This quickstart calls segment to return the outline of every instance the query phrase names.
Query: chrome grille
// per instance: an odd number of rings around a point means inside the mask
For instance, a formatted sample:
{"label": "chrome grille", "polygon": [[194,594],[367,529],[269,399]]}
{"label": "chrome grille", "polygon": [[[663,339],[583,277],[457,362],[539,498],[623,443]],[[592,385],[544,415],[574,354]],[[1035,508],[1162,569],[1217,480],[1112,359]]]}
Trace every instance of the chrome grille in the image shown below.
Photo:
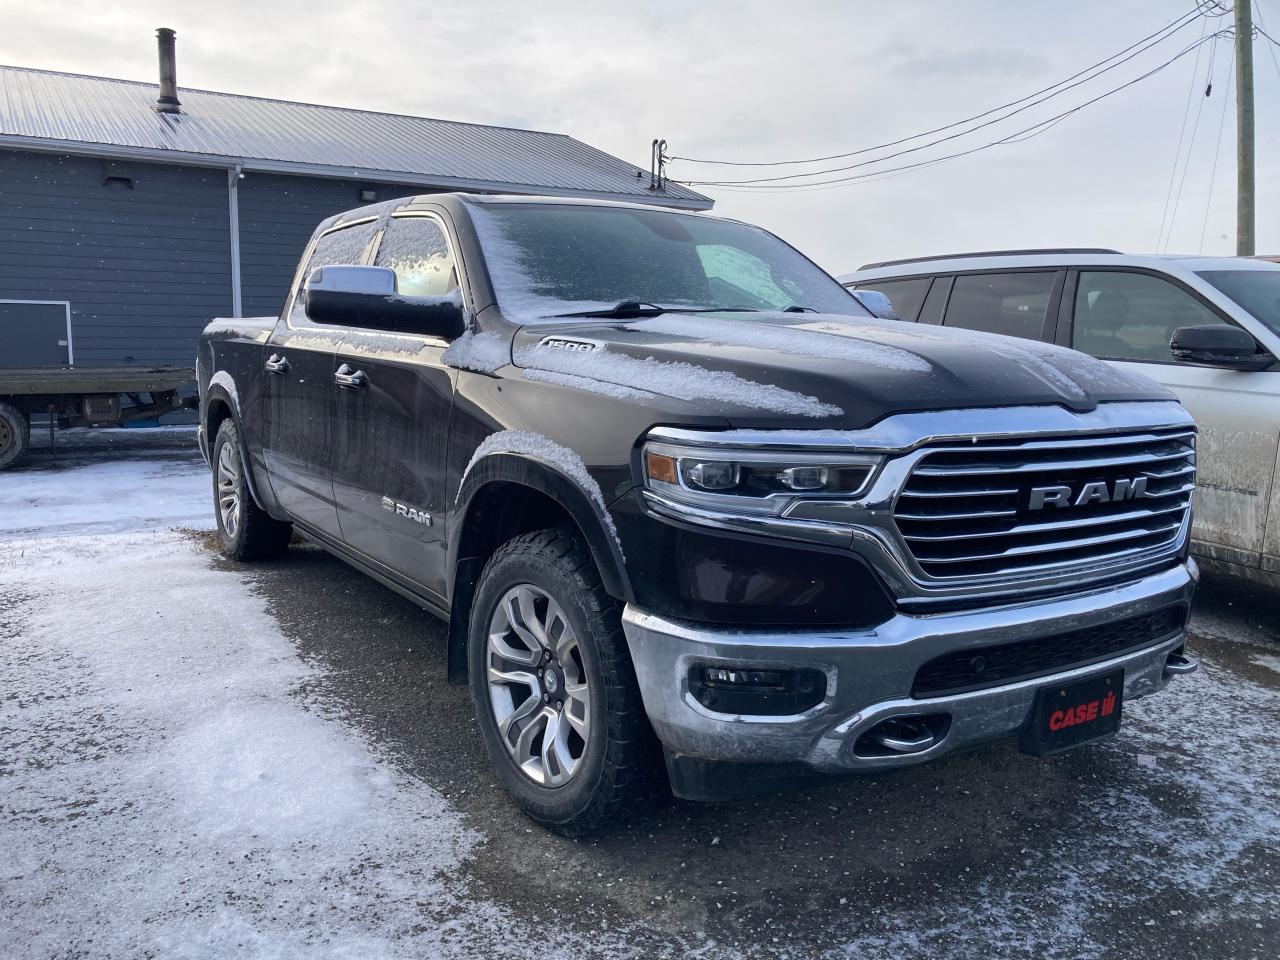
{"label": "chrome grille", "polygon": [[[894,518],[899,532],[924,575],[939,579],[991,578],[1080,566],[1087,567],[1156,555],[1174,546],[1190,506],[1195,474],[1195,434],[1190,429],[1132,434],[950,445],[928,450],[917,462],[895,504]],[[1144,495],[1122,500],[1125,484],[1143,479],[1146,485]],[[1036,490],[1049,502],[1035,510]]]}

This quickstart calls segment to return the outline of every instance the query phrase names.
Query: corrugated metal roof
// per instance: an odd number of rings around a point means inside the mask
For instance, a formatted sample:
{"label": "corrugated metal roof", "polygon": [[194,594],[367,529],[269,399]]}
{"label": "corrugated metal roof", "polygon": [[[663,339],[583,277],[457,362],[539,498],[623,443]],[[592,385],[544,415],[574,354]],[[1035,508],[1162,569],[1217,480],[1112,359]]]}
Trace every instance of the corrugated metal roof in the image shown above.
{"label": "corrugated metal roof", "polygon": [[649,174],[624,161],[564,135],[275,100],[181,88],[182,114],[160,114],[153,109],[158,89],[152,84],[0,65],[0,143],[49,149],[75,145],[78,152],[188,160],[242,161],[247,169],[296,170],[301,173],[388,180],[451,187],[598,196],[704,209],[713,201],[680,185],[668,184],[661,193],[649,190]]}

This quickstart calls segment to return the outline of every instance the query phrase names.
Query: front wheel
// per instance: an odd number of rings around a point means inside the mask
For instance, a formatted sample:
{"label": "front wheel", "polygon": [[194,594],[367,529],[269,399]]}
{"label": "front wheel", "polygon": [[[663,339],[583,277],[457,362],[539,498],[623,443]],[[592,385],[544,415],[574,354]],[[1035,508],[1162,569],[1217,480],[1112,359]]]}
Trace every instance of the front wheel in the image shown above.
{"label": "front wheel", "polygon": [[255,503],[249,488],[236,424],[229,417],[219,426],[210,456],[213,478],[213,494],[217,526],[222,553],[229,558],[242,561],[268,558],[279,554],[285,550],[292,536],[292,524],[273,519]]}
{"label": "front wheel", "polygon": [[621,627],[618,605],[605,591],[589,553],[571,530],[544,530],[520,536],[499,547],[482,572],[469,625],[469,671],[471,694],[485,745],[507,791],[530,818],[564,835],[587,834],[649,796],[659,779],[656,740],[648,724]]}

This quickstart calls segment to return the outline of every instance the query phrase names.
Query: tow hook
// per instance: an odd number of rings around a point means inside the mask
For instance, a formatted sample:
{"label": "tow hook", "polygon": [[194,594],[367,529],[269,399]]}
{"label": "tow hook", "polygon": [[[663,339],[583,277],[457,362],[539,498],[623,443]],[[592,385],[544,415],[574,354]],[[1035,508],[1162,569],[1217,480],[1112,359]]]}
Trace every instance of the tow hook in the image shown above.
{"label": "tow hook", "polygon": [[1173,652],[1168,655],[1164,668],[1164,674],[1168,677],[1188,675],[1197,671],[1199,667],[1199,661],[1180,652]]}

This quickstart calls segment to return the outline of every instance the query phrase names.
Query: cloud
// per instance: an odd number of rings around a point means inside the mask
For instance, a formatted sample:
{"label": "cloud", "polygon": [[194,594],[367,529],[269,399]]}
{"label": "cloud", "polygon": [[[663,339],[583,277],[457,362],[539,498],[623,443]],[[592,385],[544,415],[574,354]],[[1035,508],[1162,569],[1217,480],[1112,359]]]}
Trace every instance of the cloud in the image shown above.
{"label": "cloud", "polygon": [[[476,122],[512,124],[570,134],[647,169],[650,140],[665,137],[674,155],[763,161],[842,153],[918,133],[1017,99],[1122,49],[1175,18],[1162,0],[1084,0],[1067,7],[982,0],[879,3],[826,0],[784,4],[763,0],[544,0],[536,6],[505,0],[402,0],[265,4],[243,0],[201,5],[140,0],[114,7],[82,1],[0,0],[0,62],[138,79],[155,77],[154,27],[178,29],[179,85]],[[976,248],[1083,243],[1140,251],[1154,246],[1192,73],[1191,59],[1062,123],[1035,139],[895,176],[816,192],[750,194],[707,188],[722,214],[760,222],[838,272],[870,260]],[[1219,81],[1204,109],[1173,246],[1197,248],[1230,53],[1224,45],[1215,63]],[[1258,111],[1260,246],[1280,250],[1280,224],[1267,215],[1280,207],[1276,166],[1280,113]],[[1234,133],[1229,115],[1210,213],[1207,252],[1229,252],[1234,194],[1231,161]],[[678,178],[744,178],[761,169],[673,164]],[[1280,74],[1258,53],[1258,103],[1280,96]],[[1195,79],[1202,87],[1208,56]]]}

